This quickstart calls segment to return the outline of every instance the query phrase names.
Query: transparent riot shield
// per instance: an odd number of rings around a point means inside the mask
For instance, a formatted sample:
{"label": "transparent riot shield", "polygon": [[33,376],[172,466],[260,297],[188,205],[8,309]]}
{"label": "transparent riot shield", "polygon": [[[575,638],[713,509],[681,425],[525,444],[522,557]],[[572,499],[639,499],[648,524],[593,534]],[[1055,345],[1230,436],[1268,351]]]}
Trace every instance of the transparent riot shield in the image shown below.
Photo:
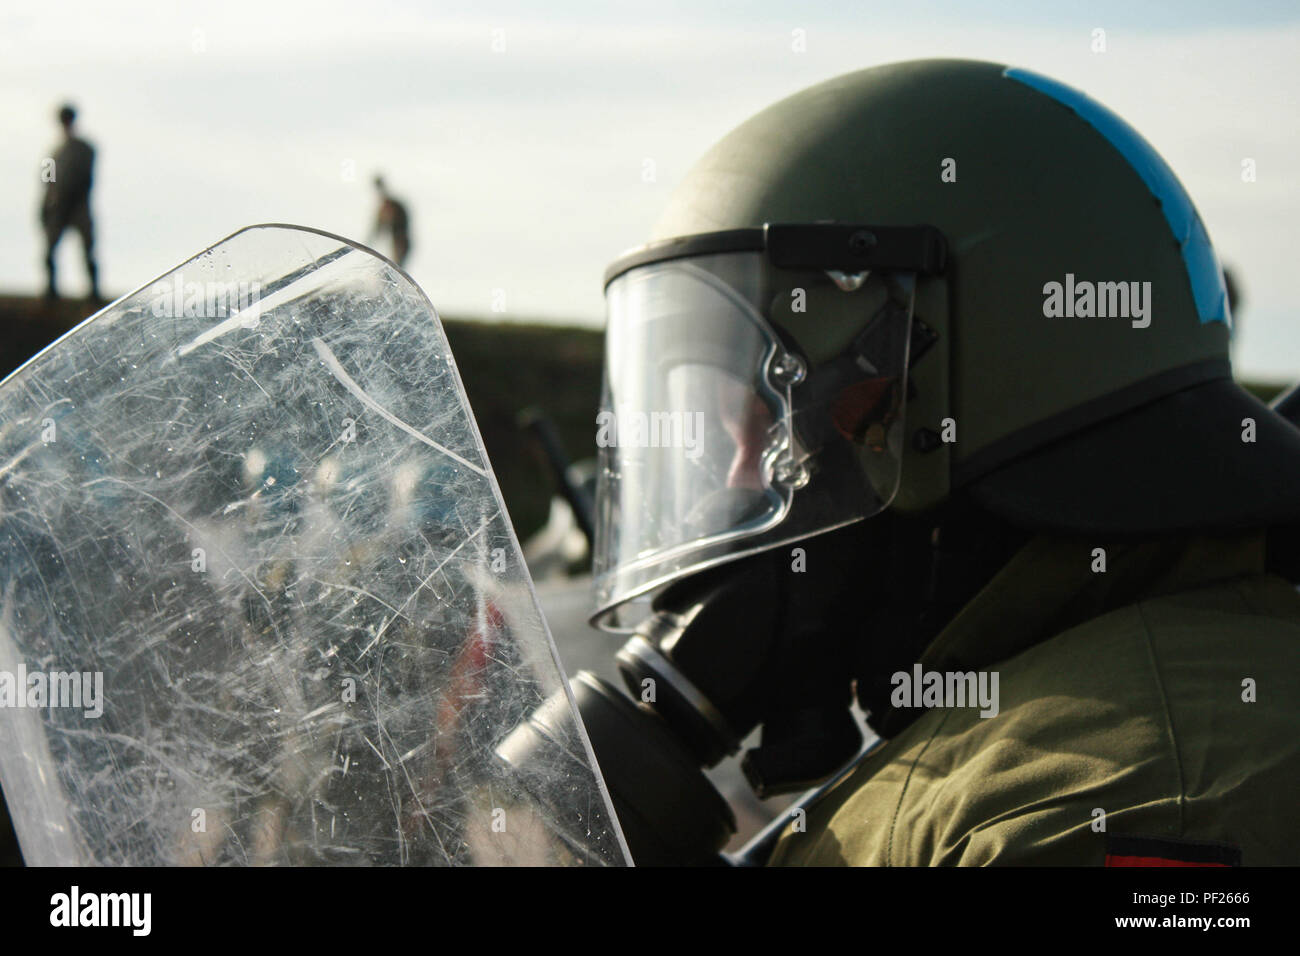
{"label": "transparent riot shield", "polygon": [[[38,865],[313,865],[624,864],[627,852],[564,678],[438,318],[424,294],[393,264],[340,238],[296,227],[258,226],[240,232],[83,323],[0,384],[0,776],[26,861]],[[547,716],[545,761],[520,770],[496,754],[498,746],[556,691],[570,708]]]}

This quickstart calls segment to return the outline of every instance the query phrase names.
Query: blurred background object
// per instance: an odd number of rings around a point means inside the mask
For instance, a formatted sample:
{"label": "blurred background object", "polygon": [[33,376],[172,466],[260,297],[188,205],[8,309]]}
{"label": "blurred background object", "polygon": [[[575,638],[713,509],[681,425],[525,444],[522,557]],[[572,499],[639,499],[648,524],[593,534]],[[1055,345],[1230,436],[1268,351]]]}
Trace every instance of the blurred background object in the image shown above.
{"label": "blurred background object", "polygon": [[381,237],[385,237],[389,245],[384,250],[397,265],[404,268],[411,249],[410,217],[407,206],[389,193],[382,175],[375,175],[373,182],[379,197],[379,204],[375,221],[370,234],[371,243]]}
{"label": "blurred background object", "polygon": [[47,280],[45,296],[48,301],[57,300],[56,251],[62,237],[70,229],[78,234],[89,286],[89,299],[99,303],[98,272],[94,254],[94,224],[90,205],[95,153],[94,148],[76,131],[77,111],[71,104],[64,104],[58,111],[58,120],[64,137],[42,166],[42,178],[45,188],[40,210],[40,221],[46,244],[45,264]]}

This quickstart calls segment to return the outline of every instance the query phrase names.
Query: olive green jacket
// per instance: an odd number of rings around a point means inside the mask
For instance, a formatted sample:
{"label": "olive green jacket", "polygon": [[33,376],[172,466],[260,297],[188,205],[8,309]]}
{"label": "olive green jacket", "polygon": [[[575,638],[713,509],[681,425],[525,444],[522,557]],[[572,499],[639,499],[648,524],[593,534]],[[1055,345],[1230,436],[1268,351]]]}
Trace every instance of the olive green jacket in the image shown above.
{"label": "olive green jacket", "polygon": [[933,707],[866,758],[850,775],[788,827],[772,857],[772,864],[869,865],[1104,864],[1118,836],[1224,844],[1246,865],[1300,864],[1300,597],[1291,583],[1264,572],[1263,535],[1108,548],[1106,572],[1095,572],[1093,546],[1079,541],[1036,539],[1020,552],[929,646],[921,662],[927,671],[996,670],[1000,697],[997,716],[982,718],[978,707]]}

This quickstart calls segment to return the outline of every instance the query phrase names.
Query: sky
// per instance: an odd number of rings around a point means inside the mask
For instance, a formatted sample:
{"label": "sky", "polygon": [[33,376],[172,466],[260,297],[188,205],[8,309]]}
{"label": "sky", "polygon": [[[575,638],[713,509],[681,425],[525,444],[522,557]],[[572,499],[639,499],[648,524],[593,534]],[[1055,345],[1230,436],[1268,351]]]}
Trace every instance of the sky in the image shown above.
{"label": "sky", "polygon": [[[750,115],[803,87],[861,67],[917,57],[960,56],[1008,63],[1040,71],[1083,90],[1125,117],[1163,154],[1189,191],[1224,262],[1239,275],[1245,298],[1235,357],[1240,374],[1280,381],[1300,379],[1300,327],[1294,319],[1294,231],[1300,217],[1300,129],[1300,3],[1113,3],[912,2],[594,3],[427,3],[342,0],[102,3],[0,1],[0,283],[0,292],[37,292],[42,281],[40,236],[36,227],[40,165],[59,139],[53,113],[64,99],[78,104],[81,132],[98,148],[95,200],[104,288],[115,296],[136,288],[243,226],[261,222],[296,222],[366,241],[376,205],[371,179],[379,171],[411,210],[414,242],[408,268],[443,314],[598,325],[603,322],[602,271],[621,251],[644,242],[673,187],[710,145]],[[71,238],[59,252],[67,292],[81,290],[79,251]],[[1242,160],[1255,160],[1256,181],[1242,182]],[[1097,29],[1105,30],[1105,52],[1092,50]]]}

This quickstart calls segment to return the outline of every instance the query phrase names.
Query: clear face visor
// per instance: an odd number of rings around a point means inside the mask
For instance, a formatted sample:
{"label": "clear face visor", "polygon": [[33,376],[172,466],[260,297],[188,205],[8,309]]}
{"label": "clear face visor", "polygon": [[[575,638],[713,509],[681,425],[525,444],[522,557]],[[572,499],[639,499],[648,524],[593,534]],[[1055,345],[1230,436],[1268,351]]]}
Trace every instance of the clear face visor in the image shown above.
{"label": "clear face visor", "polygon": [[812,369],[783,343],[761,310],[768,267],[762,252],[733,252],[642,265],[615,278],[607,289],[608,317],[604,390],[597,426],[598,455],[594,622],[607,629],[624,630],[640,615],[628,602],[640,597],[642,614],[650,592],[687,574],[865,518],[885,508],[898,486],[914,276],[888,282],[875,278],[840,294],[846,308],[863,310],[854,340],[841,355]]}

